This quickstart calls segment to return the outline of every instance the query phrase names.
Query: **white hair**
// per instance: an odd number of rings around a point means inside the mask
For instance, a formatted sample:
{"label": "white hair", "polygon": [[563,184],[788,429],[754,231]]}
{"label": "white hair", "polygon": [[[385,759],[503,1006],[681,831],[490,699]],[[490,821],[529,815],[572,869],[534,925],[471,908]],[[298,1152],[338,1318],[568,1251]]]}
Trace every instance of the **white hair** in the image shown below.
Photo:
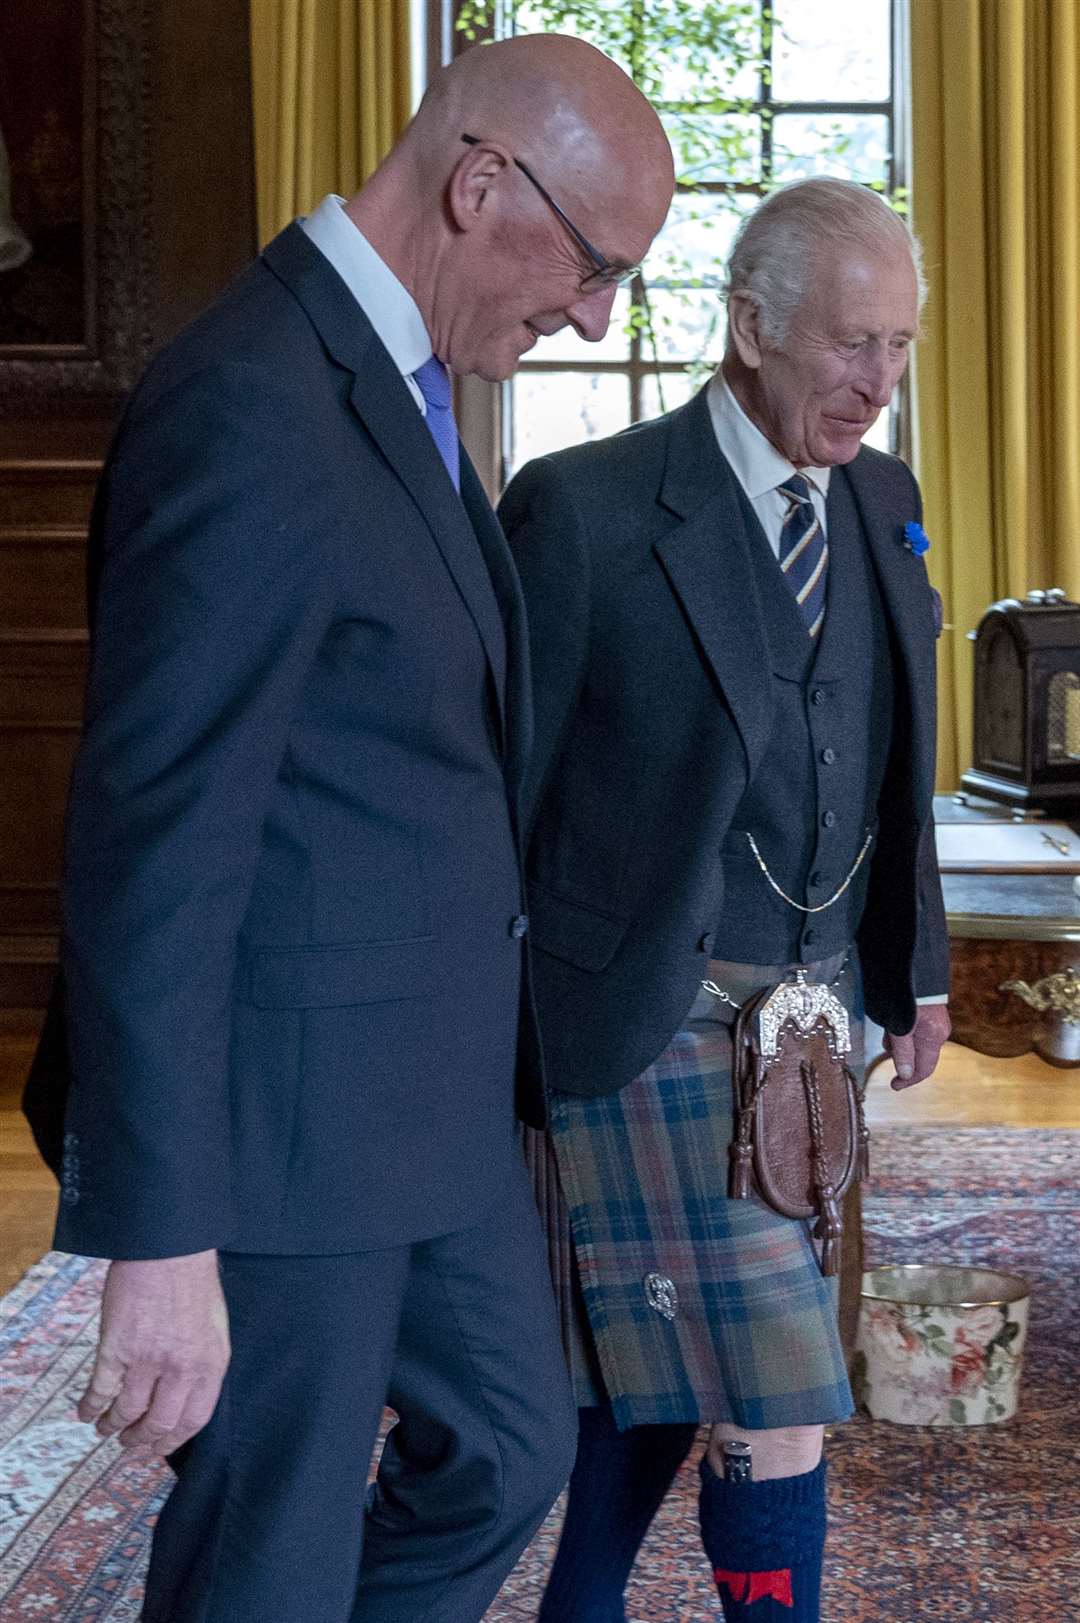
{"label": "white hair", "polygon": [[809,277],[823,250],[841,244],[879,255],[882,251],[908,254],[915,270],[920,311],[926,295],[920,244],[904,220],[877,193],[856,182],[827,177],[815,177],[791,183],[773,192],[742,222],[735,237],[726,267],[725,292],[746,291],[758,307],[761,335],[768,344],[778,348],[787,336],[795,312],[808,290]]}

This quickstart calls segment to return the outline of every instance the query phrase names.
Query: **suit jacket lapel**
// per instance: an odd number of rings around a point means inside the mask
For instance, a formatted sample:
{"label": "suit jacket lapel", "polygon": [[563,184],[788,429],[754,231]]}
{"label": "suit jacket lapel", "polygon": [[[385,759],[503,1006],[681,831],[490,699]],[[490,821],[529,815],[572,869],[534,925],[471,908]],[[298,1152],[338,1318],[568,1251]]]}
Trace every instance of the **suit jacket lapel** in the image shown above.
{"label": "suit jacket lapel", "polygon": [[465,507],[454,490],[436,446],[399,373],[368,320],[335,271],[295,223],[269,243],[262,256],[274,274],[287,285],[304,308],[333,359],[355,375],[350,397],[353,410],[418,507],[477,629],[493,673],[501,708],[505,674],[504,634],[498,607]]}
{"label": "suit jacket lapel", "polygon": [[489,574],[505,632],[505,681],[500,697],[500,709],[504,716],[505,765],[508,784],[516,801],[532,742],[532,710],[525,605],[514,563],[500,525],[470,459],[462,447],[461,460],[461,495]]}
{"label": "suit jacket lapel", "polygon": [[704,390],[671,418],[668,454],[660,500],[680,521],[654,547],[738,726],[752,776],[769,742],[771,723],[769,646],[749,547],[752,542],[736,479],[716,442]]}
{"label": "suit jacket lapel", "polygon": [[934,650],[929,605],[919,563],[903,543],[903,524],[915,514],[884,507],[871,460],[859,457],[845,467],[834,470],[833,478],[846,478],[859,511],[864,532],[868,540],[886,610],[893,626],[911,697],[912,753],[921,786],[934,777]]}

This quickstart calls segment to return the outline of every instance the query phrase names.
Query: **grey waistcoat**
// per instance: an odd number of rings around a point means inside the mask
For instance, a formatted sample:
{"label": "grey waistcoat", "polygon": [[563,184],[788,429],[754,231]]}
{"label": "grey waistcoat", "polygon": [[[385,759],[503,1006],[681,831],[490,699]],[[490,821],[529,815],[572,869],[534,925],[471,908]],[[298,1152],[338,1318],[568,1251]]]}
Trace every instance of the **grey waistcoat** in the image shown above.
{"label": "grey waistcoat", "polygon": [[751,548],[770,653],[773,726],[769,746],[739,805],[721,851],[726,895],[713,949],[717,958],[747,963],[811,962],[841,951],[854,939],[865,901],[871,851],[843,896],[824,912],[805,915],[783,901],[770,886],[749,846],[747,832],[752,833],[772,876],[787,894],[808,907],[826,902],[848,874],[875,819],[891,741],[894,685],[890,640],[874,567],[846,478],[833,475],[827,504],[828,584],[825,622],[813,645],[795,601],[758,521],[747,503]]}

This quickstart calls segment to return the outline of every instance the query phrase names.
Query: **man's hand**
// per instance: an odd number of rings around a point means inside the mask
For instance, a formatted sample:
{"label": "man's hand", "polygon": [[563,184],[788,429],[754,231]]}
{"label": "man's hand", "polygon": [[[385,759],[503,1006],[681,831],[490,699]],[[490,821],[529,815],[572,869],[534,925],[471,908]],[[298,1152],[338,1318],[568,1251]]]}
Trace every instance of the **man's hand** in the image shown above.
{"label": "man's hand", "polygon": [[923,1004],[917,1006],[915,1025],[909,1033],[901,1036],[885,1033],[885,1047],[895,1065],[896,1073],[891,1081],[891,1087],[897,1091],[914,1085],[931,1076],[937,1065],[941,1048],[950,1035],[951,1023],[946,1004]]}
{"label": "man's hand", "polygon": [[94,1424],[102,1436],[118,1435],[123,1446],[145,1444],[162,1454],[170,1453],[198,1432],[211,1419],[230,1357],[227,1311],[218,1272],[216,1251],[185,1256],[149,1261],[115,1261],[110,1264],[104,1293],[98,1352],[91,1381],[78,1406],[79,1418]]}

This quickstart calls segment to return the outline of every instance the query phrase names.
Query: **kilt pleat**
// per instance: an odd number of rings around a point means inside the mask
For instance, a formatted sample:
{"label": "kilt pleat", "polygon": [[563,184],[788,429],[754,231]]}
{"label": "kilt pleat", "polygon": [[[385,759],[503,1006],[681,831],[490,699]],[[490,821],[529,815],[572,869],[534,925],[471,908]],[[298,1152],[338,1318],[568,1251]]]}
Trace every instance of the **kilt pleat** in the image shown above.
{"label": "kilt pleat", "polygon": [[[702,990],[666,1051],[624,1090],[601,1098],[553,1094],[548,1135],[529,1134],[526,1152],[548,1235],[549,1254],[578,1403],[611,1402],[618,1425],[729,1421],[751,1430],[831,1422],[847,1417],[852,1406],[838,1324],[837,1279],[822,1276],[808,1224],[781,1217],[758,1200],[729,1200],[727,1193],[732,1117],[731,1079],[733,1011]],[[740,1002],[788,968],[713,963],[707,975]],[[847,967],[834,988],[850,1010],[854,1008],[855,976]],[[819,979],[832,980],[840,960],[816,967]]]}

